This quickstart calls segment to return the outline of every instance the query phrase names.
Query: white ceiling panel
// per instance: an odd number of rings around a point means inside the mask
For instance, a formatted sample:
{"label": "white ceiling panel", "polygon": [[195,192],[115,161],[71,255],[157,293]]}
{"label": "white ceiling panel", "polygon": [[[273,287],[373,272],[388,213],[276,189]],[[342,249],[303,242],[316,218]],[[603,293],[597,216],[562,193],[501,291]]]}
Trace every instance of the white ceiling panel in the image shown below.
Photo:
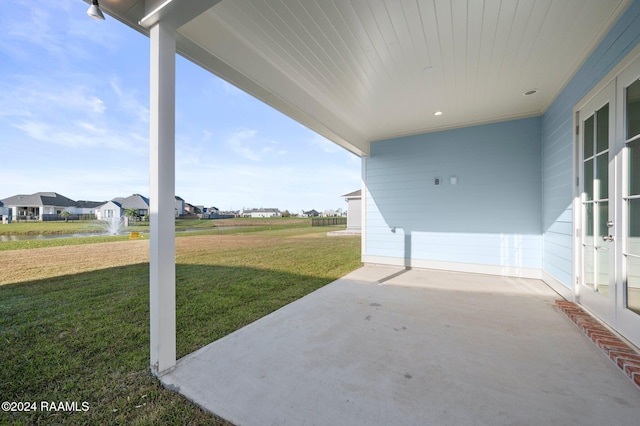
{"label": "white ceiling panel", "polygon": [[[405,135],[538,115],[546,110],[628,4],[628,0],[322,0],[223,0],[177,30],[179,51],[190,59],[355,153],[366,156],[370,141]],[[101,0],[106,10],[135,28],[145,9],[143,0]],[[190,8],[188,1],[174,0],[177,8]],[[540,90],[536,95],[525,97],[521,93],[534,88]],[[432,115],[437,110],[444,111],[442,117]]]}

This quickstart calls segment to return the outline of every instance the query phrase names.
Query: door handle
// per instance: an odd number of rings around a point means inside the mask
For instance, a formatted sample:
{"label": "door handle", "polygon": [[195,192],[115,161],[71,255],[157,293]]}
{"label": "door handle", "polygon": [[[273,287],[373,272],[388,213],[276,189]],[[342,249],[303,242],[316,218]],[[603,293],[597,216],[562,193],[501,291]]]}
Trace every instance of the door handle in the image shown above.
{"label": "door handle", "polygon": [[605,241],[612,242],[614,239],[612,235],[605,235],[603,236],[602,237],[603,241]]}

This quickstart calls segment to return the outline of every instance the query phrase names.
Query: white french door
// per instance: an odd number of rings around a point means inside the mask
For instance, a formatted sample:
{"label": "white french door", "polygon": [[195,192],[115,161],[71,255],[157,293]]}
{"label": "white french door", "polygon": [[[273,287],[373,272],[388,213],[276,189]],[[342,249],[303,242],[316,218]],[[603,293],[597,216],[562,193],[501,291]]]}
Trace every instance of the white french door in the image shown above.
{"label": "white french door", "polygon": [[579,255],[578,281],[575,290],[579,302],[635,344],[640,346],[640,59],[629,66],[578,111],[577,117],[579,125],[578,161],[579,191],[578,203]]}
{"label": "white french door", "polygon": [[581,217],[582,221],[581,232],[581,254],[582,272],[578,290],[579,302],[607,322],[611,323],[614,317],[615,267],[617,257],[614,233],[616,209],[615,200],[615,84],[611,83],[579,111],[580,159],[579,165],[581,174],[579,180],[581,188],[580,195]]}
{"label": "white french door", "polygon": [[620,135],[620,143],[619,166],[622,172],[619,181],[621,195],[619,203],[620,215],[619,249],[621,252],[619,273],[621,277],[619,290],[616,295],[617,316],[615,327],[625,336],[640,347],[640,60],[636,60],[633,64],[620,74],[617,79],[617,105],[618,112],[616,133]]}

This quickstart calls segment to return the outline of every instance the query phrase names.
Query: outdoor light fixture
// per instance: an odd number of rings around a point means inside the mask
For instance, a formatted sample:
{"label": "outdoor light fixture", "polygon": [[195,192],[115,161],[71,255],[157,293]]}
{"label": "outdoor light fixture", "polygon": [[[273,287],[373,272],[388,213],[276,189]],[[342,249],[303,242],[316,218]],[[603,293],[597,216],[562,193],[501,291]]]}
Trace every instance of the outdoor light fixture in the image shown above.
{"label": "outdoor light fixture", "polygon": [[105,20],[105,18],[99,7],[98,0],[91,0],[91,5],[87,11],[87,15],[95,19],[104,20]]}

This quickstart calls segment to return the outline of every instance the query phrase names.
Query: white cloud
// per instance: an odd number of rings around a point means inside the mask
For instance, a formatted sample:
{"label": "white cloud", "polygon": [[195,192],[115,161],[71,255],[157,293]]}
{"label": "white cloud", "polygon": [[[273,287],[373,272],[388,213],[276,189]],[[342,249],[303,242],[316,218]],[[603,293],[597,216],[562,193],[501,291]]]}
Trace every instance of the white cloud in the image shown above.
{"label": "white cloud", "polygon": [[344,149],[333,142],[315,133],[309,141],[312,145],[319,148],[326,153],[332,154],[344,152]]}
{"label": "white cloud", "polygon": [[150,111],[146,104],[140,101],[138,91],[129,89],[125,91],[120,86],[116,80],[112,80],[110,84],[119,101],[120,109],[126,113],[129,113],[138,120],[144,123],[148,123]]}
{"label": "white cloud", "polygon": [[53,79],[39,79],[28,85],[28,76],[14,76],[13,81],[0,85],[0,115],[10,126],[23,132],[26,137],[38,141],[69,147],[95,147],[129,151],[134,155],[148,152],[148,138],[143,136],[148,129],[143,117],[148,117],[148,109],[135,101],[134,97],[125,94],[127,90],[121,90],[113,108],[108,108],[106,102],[91,88],[77,84]]}
{"label": "white cloud", "polygon": [[94,94],[92,90],[85,86],[40,78],[34,76],[25,75],[16,76],[0,86],[0,116],[31,116],[40,115],[47,116],[58,115],[64,112],[73,112],[84,115],[88,113],[103,114],[107,109],[104,101]]}
{"label": "white cloud", "polygon": [[4,28],[0,35],[0,51],[4,52],[10,56],[22,60],[32,59],[39,62],[44,61],[43,54],[64,61],[72,57],[87,59],[93,52],[99,49],[113,51],[117,48],[120,38],[115,31],[104,31],[105,28],[117,23],[103,22],[102,27],[97,27],[95,21],[86,18],[85,11],[87,7],[75,0],[58,0],[50,2],[39,2],[14,0],[11,5],[4,5],[4,8],[13,8],[12,13],[3,13],[0,17],[0,28]]}
{"label": "white cloud", "polygon": [[225,141],[225,145],[238,155],[244,158],[255,162],[259,162],[268,154],[275,151],[273,146],[278,144],[274,141],[264,139],[257,137],[258,132],[254,130],[244,129],[234,133]]}

